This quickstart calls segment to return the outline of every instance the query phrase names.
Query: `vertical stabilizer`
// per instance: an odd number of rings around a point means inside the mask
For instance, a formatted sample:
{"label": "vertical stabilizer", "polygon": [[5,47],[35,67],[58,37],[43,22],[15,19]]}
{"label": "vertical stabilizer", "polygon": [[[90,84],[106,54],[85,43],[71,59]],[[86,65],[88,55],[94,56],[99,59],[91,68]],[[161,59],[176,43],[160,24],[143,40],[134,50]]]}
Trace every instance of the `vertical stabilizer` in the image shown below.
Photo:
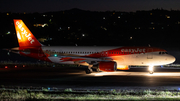
{"label": "vertical stabilizer", "polygon": [[34,36],[31,32],[23,22],[21,19],[14,19],[14,23],[16,31],[17,39],[18,39],[19,47],[40,47],[41,45],[39,42]]}

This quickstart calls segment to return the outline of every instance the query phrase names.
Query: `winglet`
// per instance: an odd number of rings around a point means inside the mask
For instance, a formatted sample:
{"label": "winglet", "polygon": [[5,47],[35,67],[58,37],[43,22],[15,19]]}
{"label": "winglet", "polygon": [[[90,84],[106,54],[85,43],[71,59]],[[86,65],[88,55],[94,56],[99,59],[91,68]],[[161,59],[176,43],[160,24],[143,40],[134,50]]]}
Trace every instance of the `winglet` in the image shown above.
{"label": "winglet", "polygon": [[42,46],[39,42],[34,36],[31,32],[23,22],[21,19],[14,19],[14,23],[16,31],[17,38],[18,38],[19,47],[38,47]]}

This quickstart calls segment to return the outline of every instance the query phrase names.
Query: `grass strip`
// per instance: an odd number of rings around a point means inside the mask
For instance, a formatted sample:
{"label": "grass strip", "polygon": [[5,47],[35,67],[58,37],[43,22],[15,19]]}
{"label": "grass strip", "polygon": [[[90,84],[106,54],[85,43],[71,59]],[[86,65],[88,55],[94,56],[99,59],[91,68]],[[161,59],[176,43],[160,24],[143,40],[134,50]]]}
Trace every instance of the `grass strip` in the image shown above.
{"label": "grass strip", "polygon": [[180,92],[176,91],[157,91],[145,90],[141,91],[129,90],[118,91],[114,90],[110,91],[103,91],[99,90],[95,92],[94,91],[90,91],[82,93],[77,93],[76,91],[70,90],[58,93],[58,92],[43,91],[33,92],[35,91],[21,90],[0,90],[0,99],[3,100],[34,100],[38,99],[45,100],[57,100],[55,99],[62,100],[164,100],[180,100]]}

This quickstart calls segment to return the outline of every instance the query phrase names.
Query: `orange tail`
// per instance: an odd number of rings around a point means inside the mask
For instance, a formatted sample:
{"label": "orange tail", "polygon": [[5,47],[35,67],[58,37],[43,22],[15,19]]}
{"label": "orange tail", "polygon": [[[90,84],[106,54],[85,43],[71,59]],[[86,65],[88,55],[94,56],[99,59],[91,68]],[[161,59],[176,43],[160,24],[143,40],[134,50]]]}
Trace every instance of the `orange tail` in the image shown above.
{"label": "orange tail", "polygon": [[18,40],[19,46],[20,47],[38,47],[42,46],[39,42],[34,36],[31,32],[23,22],[21,19],[14,19],[14,23],[15,27]]}

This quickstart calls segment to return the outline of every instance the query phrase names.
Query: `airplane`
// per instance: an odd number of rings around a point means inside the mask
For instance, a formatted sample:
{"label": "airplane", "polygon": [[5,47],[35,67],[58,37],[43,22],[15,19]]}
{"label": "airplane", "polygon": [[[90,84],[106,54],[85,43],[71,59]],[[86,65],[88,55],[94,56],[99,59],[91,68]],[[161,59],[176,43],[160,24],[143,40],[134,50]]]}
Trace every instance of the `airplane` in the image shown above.
{"label": "airplane", "polygon": [[131,46],[133,47],[127,46],[106,46],[108,47],[103,46],[99,47],[99,46],[51,46],[45,46],[43,45],[39,42],[28,28],[21,19],[14,19],[14,23],[17,37],[19,45],[19,47],[12,48],[11,51],[12,51],[21,55],[33,58],[44,61],[62,64],[74,64],[82,66],[87,66],[88,68],[85,73],[89,74],[94,71],[98,72],[102,71],[109,72],[113,72],[117,70],[130,70],[129,66],[133,65],[144,66],[148,66],[149,72],[151,74],[153,74],[154,70],[153,71],[154,66],[164,65],[172,63],[175,61],[175,57],[171,55],[168,54],[166,50],[154,47],[143,47]]}

